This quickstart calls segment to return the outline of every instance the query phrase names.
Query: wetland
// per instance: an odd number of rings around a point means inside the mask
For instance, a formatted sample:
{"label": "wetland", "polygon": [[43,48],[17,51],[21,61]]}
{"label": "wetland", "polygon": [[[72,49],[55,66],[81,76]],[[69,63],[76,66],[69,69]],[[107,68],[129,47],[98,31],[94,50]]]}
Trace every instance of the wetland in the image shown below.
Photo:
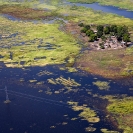
{"label": "wetland", "polygon": [[[61,0],[56,0],[12,1],[6,1],[0,0],[0,82],[0,132],[3,133],[56,133],[54,132],[63,133],[83,133],[87,132],[102,133],[133,133],[133,76],[133,45],[118,49],[103,49],[97,50],[91,48],[91,42],[89,42],[89,38],[81,33],[81,28],[78,24],[92,25],[93,28],[98,25],[109,25],[126,26],[130,35],[130,41],[133,42],[133,20],[125,17],[100,11],[98,11],[71,3],[72,4],[67,4],[68,2]],[[10,103],[6,102],[7,93],[10,101]],[[8,88],[6,92],[4,88]]]}

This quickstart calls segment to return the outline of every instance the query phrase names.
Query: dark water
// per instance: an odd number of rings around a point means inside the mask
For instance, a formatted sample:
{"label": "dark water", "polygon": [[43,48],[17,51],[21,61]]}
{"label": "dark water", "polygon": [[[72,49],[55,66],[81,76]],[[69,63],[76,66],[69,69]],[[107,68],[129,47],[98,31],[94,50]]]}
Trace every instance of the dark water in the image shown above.
{"label": "dark water", "polygon": [[[133,95],[133,92],[128,89],[132,87],[129,85],[123,85],[120,83],[114,83],[114,81],[109,81],[111,88],[107,91],[103,91],[94,86],[92,82],[94,82],[98,80],[103,81],[108,81],[108,80],[98,76],[94,76],[86,73],[82,71],[79,71],[75,73],[70,73],[64,70],[59,70],[59,66],[34,67],[24,69],[14,68],[5,68],[3,64],[3,68],[0,69],[0,108],[1,106],[0,113],[0,133],[60,133],[85,133],[85,128],[93,124],[93,125],[96,129],[95,133],[101,133],[100,128],[106,128],[111,130],[116,130],[115,126],[110,121],[105,118],[105,109],[107,104],[107,100],[103,100],[98,97],[93,97],[94,94],[101,95],[120,95],[124,94],[129,95]],[[84,121],[79,118],[73,122],[70,118],[78,117],[79,111],[73,111],[70,105],[67,104],[67,101],[72,101],[79,102],[79,105],[87,104],[87,106],[96,111],[101,120],[97,123],[89,123],[84,120]],[[77,92],[68,92],[65,90],[56,95],[54,92],[59,90],[62,88],[66,88],[62,85],[53,85],[47,82],[47,79],[52,78],[57,78],[59,77],[62,76],[67,79],[69,77],[73,79],[77,82],[81,84]],[[10,100],[11,100],[11,103],[7,104],[4,103],[5,98],[5,94],[4,89],[5,85],[7,86]],[[41,76],[38,76],[38,72],[46,71],[50,72],[54,74],[49,75],[45,74]],[[28,81],[36,78],[37,82],[41,81],[45,82],[41,85],[37,85],[36,82],[32,83]],[[51,96],[45,93],[49,88],[52,93]],[[68,123],[66,125],[62,125],[63,121]],[[88,90],[93,94],[87,94]],[[24,81],[20,82],[23,77]],[[77,87],[73,87],[73,89],[77,89]],[[55,126],[55,128],[51,128],[49,127]],[[39,92],[40,89],[43,92]]]}

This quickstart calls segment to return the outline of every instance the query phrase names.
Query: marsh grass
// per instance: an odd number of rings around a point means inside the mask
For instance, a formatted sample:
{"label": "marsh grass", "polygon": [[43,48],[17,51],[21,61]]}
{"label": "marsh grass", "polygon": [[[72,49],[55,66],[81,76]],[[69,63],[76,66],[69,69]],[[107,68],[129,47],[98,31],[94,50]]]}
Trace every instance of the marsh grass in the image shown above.
{"label": "marsh grass", "polygon": [[92,85],[96,85],[100,90],[109,90],[110,86],[109,87],[109,82],[103,81],[97,81],[92,83],[94,84]]}
{"label": "marsh grass", "polygon": [[108,50],[91,51],[82,55],[81,56],[76,62],[81,69],[97,74],[107,77],[114,78],[126,76],[129,76],[133,74],[132,72],[133,68],[132,47],[126,49]]}
{"label": "marsh grass", "polygon": [[70,107],[75,111],[79,111],[79,115],[78,115],[80,119],[81,117],[81,120],[86,120],[90,123],[96,123],[100,121],[100,119],[97,115],[96,112],[85,105],[84,104],[80,106],[79,106],[77,102],[69,101],[67,103],[72,106]]}
{"label": "marsh grass", "polygon": [[67,79],[64,78],[60,76],[59,78],[53,79],[54,78],[48,79],[49,84],[50,83],[53,84],[57,84],[64,85],[66,87],[77,87],[82,85],[78,83],[75,81],[75,80],[70,78],[70,77]]}
{"label": "marsh grass", "polygon": [[133,97],[129,97],[123,96],[121,98],[109,96],[107,96],[106,99],[107,99],[111,102],[110,103],[107,107],[107,109],[113,116],[117,120],[119,128],[124,130],[122,131],[125,133],[132,133],[133,131],[133,124],[132,126],[133,120]]}
{"label": "marsh grass", "polygon": [[[19,37],[14,37],[14,41],[11,41],[11,38],[2,38],[2,41],[0,42],[0,46],[5,44],[11,48],[7,49],[9,48],[1,48],[0,53],[0,54],[5,57],[0,59],[0,60],[5,62],[10,63],[10,66],[15,67],[21,67],[23,66],[19,63],[22,61],[26,62],[22,65],[24,66],[39,65],[43,66],[49,64],[60,64],[65,62],[65,58],[69,56],[70,61],[74,57],[70,55],[77,55],[80,49],[79,45],[77,44],[75,39],[69,35],[66,34],[58,30],[59,26],[58,24],[41,24],[43,23],[35,24],[34,24],[30,22],[23,23],[25,22],[13,22],[1,17],[0,18],[1,22],[0,29],[2,35],[5,34],[12,34],[15,32],[19,33]],[[38,45],[40,45],[40,40],[43,40],[42,45],[47,47],[47,43],[54,44],[54,49],[49,50],[49,49],[38,48]],[[19,46],[18,45],[14,46],[14,44],[17,44],[21,42],[24,42],[24,44]],[[11,61],[9,53],[12,52],[13,54],[13,58]],[[13,64],[13,62],[18,62],[18,64]],[[39,60],[34,60],[35,58],[39,58]],[[45,59],[41,57],[46,57]]]}

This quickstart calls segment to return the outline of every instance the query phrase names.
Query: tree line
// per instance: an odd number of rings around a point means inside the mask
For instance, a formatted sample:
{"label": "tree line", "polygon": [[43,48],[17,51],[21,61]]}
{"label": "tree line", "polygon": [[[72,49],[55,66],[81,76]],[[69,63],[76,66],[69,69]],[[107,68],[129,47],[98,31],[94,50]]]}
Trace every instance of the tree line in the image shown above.
{"label": "tree line", "polygon": [[96,32],[93,31],[95,30],[92,30],[90,25],[85,25],[82,23],[80,23],[79,26],[84,28],[81,29],[81,33],[85,33],[89,38],[89,41],[92,42],[96,41],[99,37],[100,38],[104,41],[106,40],[106,35],[114,36],[116,37],[118,41],[122,41],[123,40],[125,42],[130,42],[130,35],[128,31],[128,27],[124,25],[123,26],[111,25],[104,25],[106,26],[101,25],[97,25],[96,28]]}

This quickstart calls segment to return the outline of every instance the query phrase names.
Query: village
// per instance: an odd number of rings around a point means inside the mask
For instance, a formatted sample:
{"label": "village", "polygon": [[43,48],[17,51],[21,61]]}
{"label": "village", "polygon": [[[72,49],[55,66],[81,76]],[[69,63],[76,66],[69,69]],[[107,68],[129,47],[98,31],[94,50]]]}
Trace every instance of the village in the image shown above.
{"label": "village", "polygon": [[85,44],[86,43],[88,44],[91,49],[96,50],[101,50],[114,49],[118,49],[125,48],[133,44],[132,43],[130,40],[130,33],[128,31],[128,27],[124,26],[110,25],[96,25],[92,24],[88,25],[84,25],[83,23],[79,23],[78,25],[70,22],[66,24],[64,30],[70,33],[74,36],[76,37]]}

